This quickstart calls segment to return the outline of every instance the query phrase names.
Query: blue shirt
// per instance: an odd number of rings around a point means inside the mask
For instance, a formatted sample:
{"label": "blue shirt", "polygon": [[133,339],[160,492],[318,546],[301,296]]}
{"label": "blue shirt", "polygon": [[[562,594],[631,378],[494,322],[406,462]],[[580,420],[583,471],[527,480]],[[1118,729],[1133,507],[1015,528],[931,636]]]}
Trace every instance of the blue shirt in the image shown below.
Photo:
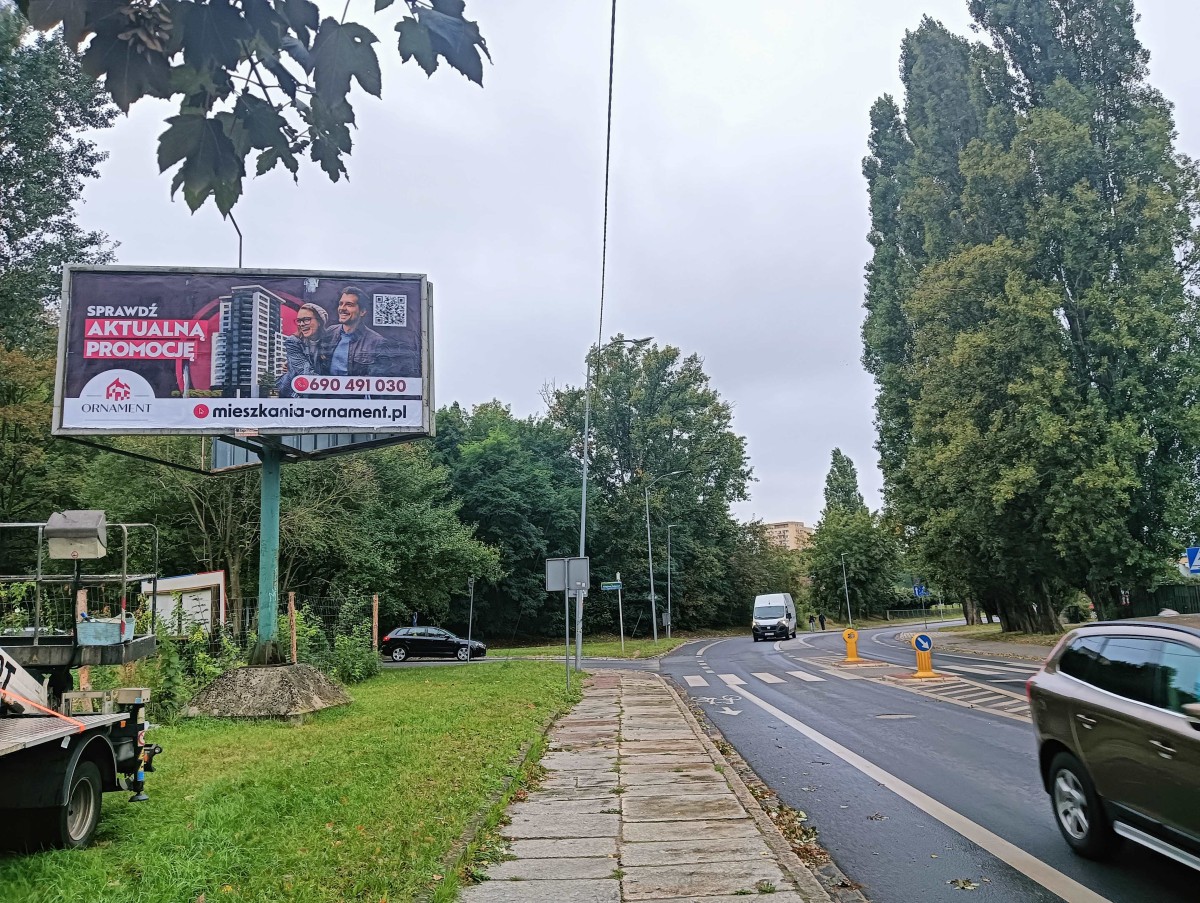
{"label": "blue shirt", "polygon": [[351,335],[343,331],[333,351],[330,363],[330,375],[348,375],[349,355],[349,349],[351,342]]}

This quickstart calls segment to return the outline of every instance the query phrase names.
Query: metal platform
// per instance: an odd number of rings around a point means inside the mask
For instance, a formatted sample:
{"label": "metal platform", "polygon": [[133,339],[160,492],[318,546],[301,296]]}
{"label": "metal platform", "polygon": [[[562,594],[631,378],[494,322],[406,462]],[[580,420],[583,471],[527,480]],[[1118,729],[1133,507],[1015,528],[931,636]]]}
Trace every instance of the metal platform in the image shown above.
{"label": "metal platform", "polygon": [[0,636],[0,646],[9,657],[24,668],[76,667],[87,665],[121,665],[142,659],[154,654],[156,650],[156,638],[152,635],[135,637],[127,643],[97,646],[75,646],[73,636],[67,635],[38,636],[38,644],[34,645],[32,636]]}
{"label": "metal platform", "polygon": [[[0,757],[29,747],[62,739],[81,732],[77,725],[53,716],[16,716],[0,717]],[[117,723],[131,717],[128,712],[105,715],[80,715],[72,717],[89,728]]]}

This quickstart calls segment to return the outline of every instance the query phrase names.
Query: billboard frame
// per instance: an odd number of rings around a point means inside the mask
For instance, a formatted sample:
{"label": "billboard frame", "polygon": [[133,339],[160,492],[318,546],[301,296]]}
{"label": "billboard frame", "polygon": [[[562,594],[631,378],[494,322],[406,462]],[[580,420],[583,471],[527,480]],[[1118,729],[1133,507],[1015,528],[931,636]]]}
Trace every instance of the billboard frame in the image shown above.
{"label": "billboard frame", "polygon": [[[52,414],[51,436],[62,438],[93,436],[142,435],[183,435],[203,437],[235,437],[242,440],[269,439],[288,435],[366,433],[373,432],[368,428],[290,426],[278,429],[231,430],[227,427],[206,429],[173,427],[143,428],[128,432],[90,427],[62,427],[66,380],[67,341],[72,300],[71,283],[74,274],[80,272],[173,275],[235,276],[253,281],[254,277],[311,278],[364,281],[386,279],[419,281],[421,288],[421,373],[424,385],[421,402],[422,429],[402,432],[379,430],[380,444],[391,444],[435,435],[434,413],[436,409],[433,344],[433,286],[426,274],[304,269],[262,269],[210,267],[133,266],[116,264],[97,265],[64,263]],[[355,446],[342,446],[347,452],[355,450]]]}

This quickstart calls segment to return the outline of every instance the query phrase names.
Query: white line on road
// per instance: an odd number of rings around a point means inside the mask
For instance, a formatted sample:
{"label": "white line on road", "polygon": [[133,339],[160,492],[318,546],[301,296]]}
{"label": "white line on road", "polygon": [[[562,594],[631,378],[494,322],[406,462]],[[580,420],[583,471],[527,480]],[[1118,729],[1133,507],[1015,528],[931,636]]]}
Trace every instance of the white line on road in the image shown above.
{"label": "white line on road", "polygon": [[984,666],[938,665],[943,670],[959,673],[974,673],[991,676],[1011,675],[1013,672],[1007,669],[1003,670]]}
{"label": "white line on road", "polygon": [[1007,678],[994,681],[992,682],[997,683],[1019,683],[1024,684],[1028,682],[1028,678]]}
{"label": "white line on road", "polygon": [[770,673],[764,673],[752,672],[752,675],[765,683],[772,684],[786,683],[786,681]]}
{"label": "white line on road", "polygon": [[708,682],[704,677],[692,675],[689,675],[684,678],[688,685],[692,687],[705,687],[709,686]]}
{"label": "white line on road", "polygon": [[797,678],[800,680],[810,682],[824,682],[825,679],[802,671],[788,671],[787,674]]}
{"label": "white line on road", "polygon": [[699,657],[703,656],[706,651],[721,642],[724,642],[724,639],[722,639],[706,645],[696,651],[695,655]]}
{"label": "white line on road", "polygon": [[719,674],[717,676],[731,686],[745,686],[745,681],[735,675],[729,674]]}
{"label": "white line on road", "polygon": [[[740,690],[742,697],[885,787],[1053,893],[1073,903],[1112,903],[1107,899],[1013,844],[938,801],[804,723],[746,691]],[[739,680],[736,686],[743,686]]]}

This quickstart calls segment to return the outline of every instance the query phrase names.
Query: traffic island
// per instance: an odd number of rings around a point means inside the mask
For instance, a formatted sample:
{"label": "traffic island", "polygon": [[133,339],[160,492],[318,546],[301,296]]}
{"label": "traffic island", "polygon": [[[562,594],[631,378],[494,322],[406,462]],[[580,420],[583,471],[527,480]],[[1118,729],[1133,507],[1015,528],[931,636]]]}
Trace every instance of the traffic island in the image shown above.
{"label": "traffic island", "polygon": [[353,701],[346,691],[317,668],[305,663],[261,667],[244,667],[225,672],[197,694],[183,710],[186,717],[206,716],[224,718],[294,718],[330,707],[349,704]]}

